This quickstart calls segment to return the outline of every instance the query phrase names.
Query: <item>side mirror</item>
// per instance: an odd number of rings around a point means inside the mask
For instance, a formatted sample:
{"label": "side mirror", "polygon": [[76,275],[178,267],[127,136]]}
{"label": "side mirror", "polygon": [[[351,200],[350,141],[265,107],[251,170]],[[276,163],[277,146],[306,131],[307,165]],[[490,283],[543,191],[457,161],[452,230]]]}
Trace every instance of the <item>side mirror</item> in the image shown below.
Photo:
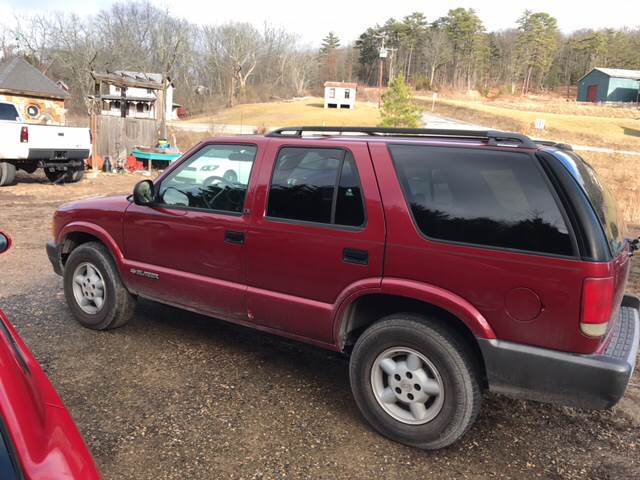
{"label": "side mirror", "polygon": [[4,253],[4,252],[8,251],[11,246],[11,238],[6,234],[2,232],[0,232],[0,254]]}
{"label": "side mirror", "polygon": [[155,197],[154,185],[151,180],[142,180],[134,186],[133,195],[134,203],[137,205],[146,206],[153,205]]}

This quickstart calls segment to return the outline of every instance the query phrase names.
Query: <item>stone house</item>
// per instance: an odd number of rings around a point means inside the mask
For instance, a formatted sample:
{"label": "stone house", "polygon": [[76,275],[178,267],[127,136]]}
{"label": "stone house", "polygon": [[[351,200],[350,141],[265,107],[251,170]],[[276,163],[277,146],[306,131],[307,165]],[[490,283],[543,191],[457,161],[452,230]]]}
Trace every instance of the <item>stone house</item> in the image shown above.
{"label": "stone house", "polygon": [[26,122],[40,124],[57,124],[61,125],[65,123],[65,100],[70,96],[68,92],[64,90],[33,66],[20,57],[15,57],[0,63],[0,101],[13,102],[17,107],[19,112]]}

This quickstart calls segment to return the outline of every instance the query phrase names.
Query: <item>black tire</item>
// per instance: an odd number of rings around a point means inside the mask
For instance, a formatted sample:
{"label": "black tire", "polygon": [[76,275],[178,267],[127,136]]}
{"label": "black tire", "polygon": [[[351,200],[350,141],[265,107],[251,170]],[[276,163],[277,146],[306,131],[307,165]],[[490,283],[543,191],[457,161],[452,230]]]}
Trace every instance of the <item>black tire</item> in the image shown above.
{"label": "black tire", "polygon": [[45,168],[45,174],[49,180],[53,183],[57,184],[64,183],[75,183],[81,180],[84,176],[84,167],[71,167],[66,170],[55,170],[51,171]]}
{"label": "black tire", "polygon": [[229,170],[225,172],[223,176],[224,180],[228,182],[229,183],[237,183],[238,178],[236,172],[232,170]]}
{"label": "black tire", "polygon": [[[77,321],[85,327],[96,330],[101,330],[117,328],[126,324],[133,315],[137,299],[129,293],[122,283],[113,259],[105,246],[97,242],[90,242],[81,245],[72,251],[64,267],[63,278],[64,290],[67,303]],[[97,269],[104,282],[105,296],[104,303],[98,312],[91,314],[84,311],[76,299],[73,288],[74,275],[78,266],[88,263]]]}
{"label": "black tire", "polygon": [[[356,343],[350,359],[350,378],[353,395],[362,414],[375,430],[394,441],[418,448],[431,450],[447,447],[462,437],[475,421],[479,412],[482,396],[479,371],[472,352],[462,339],[451,329],[438,322],[416,314],[403,313],[388,316],[375,323],[362,334]],[[418,352],[430,361],[438,371],[444,392],[441,405],[432,419],[422,424],[411,424],[398,420],[384,410],[376,397],[371,373],[376,359],[385,352],[402,347]]]}
{"label": "black tire", "polygon": [[74,183],[78,182],[82,180],[85,174],[85,170],[84,167],[78,167],[70,170],[69,184],[70,183]]}
{"label": "black tire", "polygon": [[0,162],[0,186],[5,186],[13,184],[15,180],[16,172],[16,166],[7,162]]}
{"label": "black tire", "polygon": [[55,184],[66,183],[67,178],[68,174],[67,171],[61,170],[50,170],[46,168],[44,170],[46,176],[49,181]]}

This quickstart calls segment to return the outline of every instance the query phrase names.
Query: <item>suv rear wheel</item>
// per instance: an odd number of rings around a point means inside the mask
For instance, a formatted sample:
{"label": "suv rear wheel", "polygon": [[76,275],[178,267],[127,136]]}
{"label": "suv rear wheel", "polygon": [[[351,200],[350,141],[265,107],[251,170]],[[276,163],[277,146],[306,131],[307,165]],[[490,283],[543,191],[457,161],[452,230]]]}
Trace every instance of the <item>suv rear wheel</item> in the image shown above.
{"label": "suv rear wheel", "polygon": [[480,409],[481,395],[478,372],[474,365],[472,352],[455,332],[428,318],[413,314],[406,313],[388,316],[373,325],[360,336],[352,353],[350,364],[350,375],[352,390],[357,404],[363,415],[377,431],[395,441],[423,449],[436,449],[446,447],[460,438],[474,422]]}
{"label": "suv rear wheel", "polygon": [[63,281],[66,300],[76,319],[83,326],[96,330],[110,329],[119,327],[127,323],[133,315],[136,302],[135,298],[125,288],[121,281],[114,263],[109,252],[101,243],[91,242],[81,245],[71,252],[64,268]]}

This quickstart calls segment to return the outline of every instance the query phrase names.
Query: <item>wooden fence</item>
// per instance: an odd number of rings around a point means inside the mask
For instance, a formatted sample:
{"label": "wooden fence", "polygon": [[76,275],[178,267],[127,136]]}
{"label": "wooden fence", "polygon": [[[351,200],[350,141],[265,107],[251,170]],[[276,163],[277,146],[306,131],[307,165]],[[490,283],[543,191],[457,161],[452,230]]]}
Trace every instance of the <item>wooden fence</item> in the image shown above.
{"label": "wooden fence", "polygon": [[151,147],[155,146],[158,140],[160,131],[160,122],[151,119],[124,118],[113,116],[97,116],[97,149],[100,156],[110,156],[113,163],[118,157],[123,161],[135,146],[144,146]]}

